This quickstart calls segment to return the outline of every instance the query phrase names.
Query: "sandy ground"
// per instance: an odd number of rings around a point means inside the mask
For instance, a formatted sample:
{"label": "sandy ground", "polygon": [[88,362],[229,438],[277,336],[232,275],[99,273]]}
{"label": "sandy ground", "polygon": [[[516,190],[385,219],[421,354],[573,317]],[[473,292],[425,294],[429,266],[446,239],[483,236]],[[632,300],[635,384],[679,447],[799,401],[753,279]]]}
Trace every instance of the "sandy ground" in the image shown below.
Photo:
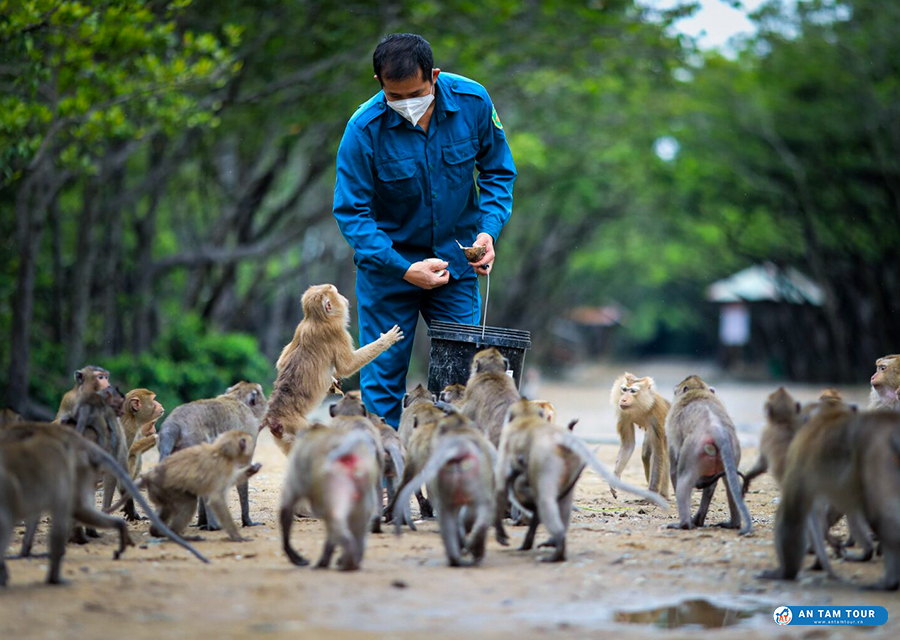
{"label": "sandy ground", "polygon": [[[446,566],[435,522],[424,522],[415,533],[370,535],[362,571],[347,573],[292,567],[281,551],[276,517],[285,461],[267,433],[260,437],[256,456],[264,468],[251,484],[251,514],[263,525],[243,530],[252,542],[228,543],[221,532],[209,533],[196,546],[213,561],[204,566],[174,544],[149,539],[146,522],[131,526],[136,544],[118,561],[111,560],[116,538],[110,533],[84,547],[69,546],[62,570],[69,585],[55,588],[45,586],[46,559],[10,561],[11,586],[0,594],[0,638],[153,638],[312,637],[344,638],[393,637],[530,637],[697,637],[897,638],[900,627],[896,621],[865,631],[852,627],[776,627],[770,614],[779,605],[883,605],[900,620],[900,603],[896,594],[868,593],[805,571],[797,584],[758,582],[753,574],[775,563],[771,532],[778,493],[768,475],[757,481],[747,499],[756,527],[754,534],[742,539],[735,532],[712,528],[689,531],[665,530],[675,516],[610,495],[608,488],[593,472],[586,472],[578,486],[568,542],[568,562],[550,565],[538,562],[541,551],[515,552],[525,528],[510,527],[513,547],[503,548],[491,539],[483,566],[456,570]],[[579,371],[578,382],[545,384],[541,394],[558,404],[563,420],[578,415],[583,421],[576,430],[589,440],[614,443],[614,427],[607,395],[615,373],[610,368]],[[729,610],[707,612],[706,621],[719,624],[741,610],[760,612],[737,626],[705,630],[690,626],[668,631],[652,625],[624,623],[621,613],[672,605],[696,597]],[[761,420],[761,404],[771,387],[724,383],[719,392],[732,409],[745,443],[741,468],[748,468],[755,458],[754,442]],[[321,523],[309,520],[297,522],[292,541],[305,556],[316,559],[323,540]],[[836,571],[850,582],[869,582],[881,576],[881,561],[861,565],[835,561]],[[685,364],[657,372],[664,394],[681,378]],[[725,519],[727,503],[721,486],[709,515],[710,524]],[[644,474],[637,454],[625,472],[626,480],[642,484]],[[618,447],[603,443],[597,455],[612,467]],[[864,399],[865,388],[845,390],[849,398]],[[46,528],[42,524],[35,548],[44,550]],[[799,389],[798,396],[814,397],[817,389]],[[17,552],[22,528],[7,552]],[[232,511],[238,514],[236,494],[232,496]]]}

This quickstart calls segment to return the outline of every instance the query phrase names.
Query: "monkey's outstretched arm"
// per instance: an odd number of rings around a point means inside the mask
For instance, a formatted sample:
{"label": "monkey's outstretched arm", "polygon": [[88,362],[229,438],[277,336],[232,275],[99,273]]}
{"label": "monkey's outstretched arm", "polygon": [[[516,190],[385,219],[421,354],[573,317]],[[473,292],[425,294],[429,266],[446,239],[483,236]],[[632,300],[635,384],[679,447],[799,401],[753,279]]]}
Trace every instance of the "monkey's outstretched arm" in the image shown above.
{"label": "monkey's outstretched arm", "polygon": [[403,332],[395,325],[391,330],[373,342],[354,351],[349,336],[346,342],[339,343],[334,354],[334,365],[337,375],[341,377],[347,377],[354,374],[398,341],[403,339]]}

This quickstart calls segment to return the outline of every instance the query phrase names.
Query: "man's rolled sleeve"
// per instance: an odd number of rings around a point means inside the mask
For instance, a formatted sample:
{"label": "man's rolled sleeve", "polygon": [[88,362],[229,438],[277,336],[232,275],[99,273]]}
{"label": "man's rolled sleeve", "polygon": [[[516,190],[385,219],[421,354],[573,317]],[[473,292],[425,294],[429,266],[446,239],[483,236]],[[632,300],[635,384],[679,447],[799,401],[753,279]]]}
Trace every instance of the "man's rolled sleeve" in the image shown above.
{"label": "man's rolled sleeve", "polygon": [[480,203],[481,215],[478,227],[478,233],[488,233],[496,242],[502,229],[510,219],[513,199],[513,187],[517,174],[510,149],[498,117],[489,98],[487,96],[480,118],[480,149],[476,159],[476,166],[479,173],[477,181],[480,191]]}
{"label": "man's rolled sleeve", "polygon": [[347,126],[337,154],[336,178],[333,207],[333,213],[342,234],[357,254],[357,264],[367,264],[402,279],[412,264],[396,251],[386,233],[378,228],[372,214],[371,203],[374,197],[373,152],[367,133],[359,128],[351,121]]}

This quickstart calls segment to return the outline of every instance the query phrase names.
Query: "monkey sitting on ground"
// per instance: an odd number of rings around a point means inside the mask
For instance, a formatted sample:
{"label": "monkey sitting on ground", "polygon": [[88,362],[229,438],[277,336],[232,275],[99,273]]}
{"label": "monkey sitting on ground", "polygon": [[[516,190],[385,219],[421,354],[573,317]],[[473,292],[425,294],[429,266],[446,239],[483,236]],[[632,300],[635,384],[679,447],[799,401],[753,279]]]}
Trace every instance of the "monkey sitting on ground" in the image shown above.
{"label": "monkey sitting on ground", "polygon": [[[233,430],[241,431],[252,437],[251,455],[260,429],[260,421],[266,411],[267,402],[261,384],[243,381],[227,389],[225,393],[215,398],[195,401],[176,407],[161,426],[158,436],[159,460],[163,460],[173,453],[204,442],[211,442],[223,433]],[[240,501],[242,526],[246,527],[258,525],[250,518],[248,482],[244,480],[238,483],[237,488]],[[214,515],[210,517],[202,500],[199,508],[198,523],[203,530],[219,530]]]}
{"label": "monkey sitting on ground", "polygon": [[465,391],[465,385],[459,383],[455,383],[446,386],[439,395],[439,401],[454,405],[461,409]]}
{"label": "monkey sitting on ground", "polygon": [[303,318],[296,328],[292,341],[284,347],[276,365],[278,373],[263,426],[269,428],[279,447],[287,456],[298,433],[308,426],[307,415],[322,402],[336,375],[341,378],[351,376],[403,338],[403,333],[397,325],[370,344],[354,351],[352,337],[349,332],[349,303],[331,283],[308,287],[302,298]]}
{"label": "monkey sitting on ground", "polygon": [[403,445],[408,448],[413,433],[414,425],[417,421],[421,423],[428,420],[428,416],[433,415],[438,419],[444,415],[443,411],[435,412],[435,399],[433,394],[422,385],[418,384],[404,395],[402,403],[402,411],[398,429],[398,434]]}
{"label": "monkey sitting on ground", "polygon": [[[615,467],[615,476],[620,477],[632,455],[635,445],[634,428],[635,424],[644,431],[641,459],[650,490],[658,493],[664,497],[668,497],[669,473],[669,463],[665,429],[665,421],[671,404],[656,391],[654,379],[647,377],[639,378],[627,372],[615,381],[611,391],[611,402],[616,409],[617,419],[617,429],[621,443]],[[611,487],[612,496],[616,497],[615,489]]]}
{"label": "monkey sitting on ground", "polygon": [[[485,435],[460,413],[452,413],[443,418],[437,425],[433,438],[433,452],[420,472],[400,491],[394,514],[397,533],[400,533],[403,506],[408,505],[410,496],[416,488],[425,483],[438,515],[439,527],[449,565],[455,567],[480,563],[484,556],[487,533],[494,518],[495,505],[493,463],[495,452]],[[471,563],[464,562],[462,555],[465,551],[472,555]]]}
{"label": "monkey sitting on ground", "polygon": [[[228,510],[225,497],[226,491],[237,483],[244,483],[261,469],[260,463],[251,464],[254,448],[253,437],[239,430],[232,430],[219,435],[213,443],[202,443],[176,452],[167,457],[142,476],[137,484],[138,488],[145,488],[152,502],[160,508],[160,519],[174,531],[180,535],[191,521],[197,508],[198,499],[206,499],[208,507],[228,534],[228,540],[239,542],[250,540],[241,536]],[[161,531],[156,527],[151,527],[151,535],[159,536]],[[199,536],[188,539],[203,540]]]}
{"label": "monkey sitting on ground", "polygon": [[80,393],[98,393],[109,387],[109,371],[94,365],[88,365],[74,373],[75,385],[63,396],[54,422],[62,422],[74,408]]}
{"label": "monkey sitting on ground", "polygon": [[871,378],[871,388],[869,410],[888,409],[900,412],[900,354],[884,356],[876,361],[876,371]]}
{"label": "monkey sitting on ground", "polygon": [[477,427],[481,429],[495,447],[499,445],[502,430],[507,410],[512,404],[520,399],[514,380],[505,373],[509,368],[509,361],[494,347],[476,353],[473,359],[464,397],[462,411],[465,416],[474,421]]}
{"label": "monkey sitting on ground", "polygon": [[[29,556],[38,522],[43,514],[49,514],[51,519],[49,542],[50,565],[47,583],[61,584],[60,567],[73,519],[89,526],[115,529],[119,532],[120,544],[113,557],[118,559],[127,546],[133,546],[125,520],[98,512],[94,505],[94,493],[101,467],[110,469],[136,498],[151,520],[159,526],[166,535],[204,562],[209,561],[164,525],[139,493],[122,466],[107,452],[70,429],[56,424],[22,423],[0,428],[0,550],[5,551],[12,536],[15,522],[26,521],[21,557]],[[9,578],[4,559],[0,556],[0,586],[5,586]]]}
{"label": "monkey sitting on ground", "polygon": [[555,548],[553,554],[541,560],[551,562],[564,561],[566,556],[566,536],[576,484],[585,466],[589,465],[611,485],[651,501],[668,510],[667,502],[657,493],[640,489],[622,481],[597,460],[584,443],[568,430],[551,424],[545,419],[542,408],[522,399],[510,406],[503,432],[496,469],[497,502],[495,524],[497,539],[503,545],[509,544],[502,520],[510,493],[519,504],[533,514],[521,550],[531,550],[538,525],[542,522],[550,533],[550,539],[541,545]]}
{"label": "monkey sitting on ground", "polygon": [[[788,450],[781,500],[776,516],[775,543],[780,567],[760,573],[759,578],[793,580],[799,572],[806,549],[804,532],[817,525],[814,513],[824,502],[847,515],[849,525],[867,524],[876,533],[883,547],[885,560],[885,576],[882,581],[866,588],[896,590],[900,585],[900,469],[897,462],[900,457],[900,413],[889,411],[859,413],[851,406],[838,401],[823,402],[807,425],[800,430]],[[822,533],[820,529],[816,534],[820,540]]]}
{"label": "monkey sitting on ground", "polygon": [[340,570],[355,570],[359,568],[364,555],[365,543],[372,519],[379,511],[377,482],[380,474],[377,458],[377,443],[369,431],[361,429],[348,430],[331,428],[320,424],[312,424],[298,437],[288,459],[288,468],[282,492],[280,516],[283,548],[290,561],[297,566],[305,566],[310,562],[294,550],[290,542],[290,535],[296,509],[302,501],[308,501],[315,516],[325,521],[327,539],[316,568],[328,568],[336,547],[341,547],[342,553],[339,563]]}
{"label": "monkey sitting on ground", "polygon": [[[676,494],[679,522],[668,525],[669,528],[689,529],[703,526],[719,477],[725,476],[731,520],[715,525],[739,529],[739,535],[752,533],[752,519],[742,495],[738,469],[740,461],[740,446],[734,426],[722,402],[716,397],[713,389],[697,376],[689,376],[675,388],[675,401],[668,414],[666,422],[666,433],[669,449],[671,482]],[[703,489],[701,502],[695,517],[691,518],[691,493],[694,488]]]}

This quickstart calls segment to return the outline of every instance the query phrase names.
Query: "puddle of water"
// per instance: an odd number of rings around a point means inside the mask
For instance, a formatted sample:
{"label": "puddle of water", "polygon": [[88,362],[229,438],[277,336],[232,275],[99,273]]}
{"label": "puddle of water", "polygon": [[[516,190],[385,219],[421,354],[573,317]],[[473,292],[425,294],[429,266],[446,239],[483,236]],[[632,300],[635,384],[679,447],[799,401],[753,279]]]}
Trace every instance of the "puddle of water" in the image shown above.
{"label": "puddle of water", "polygon": [[613,618],[615,622],[651,625],[665,629],[672,629],[688,627],[709,628],[719,628],[737,625],[759,614],[761,610],[723,607],[704,599],[693,599],[684,601],[675,605],[667,606],[651,609],[632,611],[616,611]]}

